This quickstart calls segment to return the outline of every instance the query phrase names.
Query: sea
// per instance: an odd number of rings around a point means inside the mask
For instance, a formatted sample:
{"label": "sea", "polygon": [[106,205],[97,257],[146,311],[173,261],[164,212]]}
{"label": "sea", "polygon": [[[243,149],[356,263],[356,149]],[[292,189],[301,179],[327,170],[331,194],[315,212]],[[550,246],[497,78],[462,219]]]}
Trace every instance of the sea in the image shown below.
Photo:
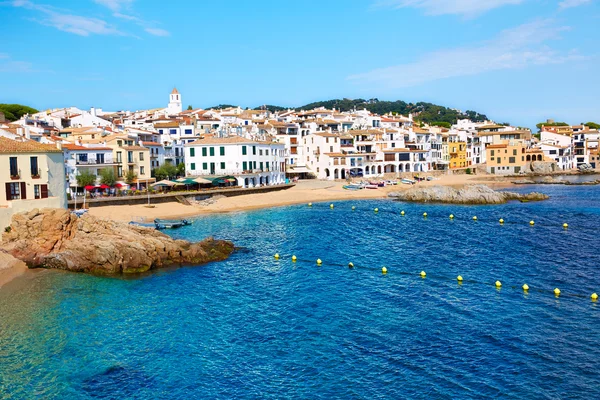
{"label": "sea", "polygon": [[538,191],[551,195],[548,201],[487,206],[412,204],[389,200],[341,201],[300,205],[199,217],[189,226],[167,233],[176,238],[197,241],[209,236],[233,241],[239,249],[225,262],[160,270],[139,276],[103,277],[47,270],[0,288],[0,399],[479,399],[483,398],[600,399],[600,303],[591,300],[591,293],[600,293],[600,186],[539,185],[516,188],[521,192]]}

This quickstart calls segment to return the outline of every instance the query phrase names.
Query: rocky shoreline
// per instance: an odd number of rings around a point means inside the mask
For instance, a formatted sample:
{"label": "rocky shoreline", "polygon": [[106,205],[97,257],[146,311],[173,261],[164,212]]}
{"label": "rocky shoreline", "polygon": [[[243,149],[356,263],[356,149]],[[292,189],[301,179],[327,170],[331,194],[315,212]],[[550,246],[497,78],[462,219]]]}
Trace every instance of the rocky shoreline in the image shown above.
{"label": "rocky shoreline", "polygon": [[517,200],[522,202],[537,201],[545,200],[549,198],[547,195],[535,192],[527,194],[501,191],[496,191],[485,185],[477,184],[479,185],[467,185],[459,189],[439,185],[428,187],[413,187],[405,191],[389,193],[389,197],[404,201],[415,202],[428,202],[458,204],[503,204],[512,200]]}
{"label": "rocky shoreline", "polygon": [[79,217],[64,209],[35,209],[29,212],[14,215],[9,229],[2,234],[1,250],[26,263],[29,268],[47,268],[106,275],[139,273],[154,269],[177,265],[190,264],[198,265],[227,259],[235,249],[233,243],[209,238],[197,243],[174,239],[153,229],[136,226],[121,222],[99,219],[90,215]]}
{"label": "rocky shoreline", "polygon": [[562,185],[572,185],[576,186],[587,185],[596,185],[600,184],[600,180],[589,181],[585,182],[573,182],[551,176],[546,176],[539,180],[535,180],[526,178],[513,181],[511,182],[516,185],[535,184],[539,184]]}

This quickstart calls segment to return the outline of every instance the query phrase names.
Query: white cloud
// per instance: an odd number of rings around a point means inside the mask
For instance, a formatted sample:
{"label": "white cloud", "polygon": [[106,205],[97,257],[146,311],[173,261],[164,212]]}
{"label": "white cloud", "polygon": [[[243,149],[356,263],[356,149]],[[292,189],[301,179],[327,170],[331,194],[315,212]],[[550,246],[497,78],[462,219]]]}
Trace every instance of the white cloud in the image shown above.
{"label": "white cloud", "polygon": [[114,12],[117,12],[124,8],[128,8],[133,2],[133,0],[93,0],[98,4],[99,4],[108,8]]}
{"label": "white cloud", "polygon": [[423,9],[427,15],[443,15],[447,14],[462,15],[468,17],[473,17],[479,15],[496,8],[507,5],[517,5],[526,0],[376,0],[373,4],[377,7],[389,7],[398,9],[407,7],[414,8]]}
{"label": "white cloud", "polygon": [[8,54],[4,53],[0,53],[0,73],[11,73],[34,72],[31,62],[12,60]]}
{"label": "white cloud", "polygon": [[124,34],[103,20],[96,18],[74,15],[66,13],[51,6],[36,4],[28,0],[14,0],[11,6],[19,7],[38,12],[44,15],[40,20],[34,17],[32,20],[44,25],[53,27],[62,31],[76,34],[82,36],[89,36],[90,34],[109,35],[124,35]]}
{"label": "white cloud", "polygon": [[458,48],[438,51],[426,54],[415,62],[383,68],[376,69],[368,72],[349,76],[348,79],[360,83],[373,83],[390,88],[397,88],[414,86],[427,82],[454,77],[474,75],[494,70],[517,69],[535,65],[558,64],[585,58],[574,51],[562,54],[548,47],[545,42],[558,39],[560,32],[569,28],[557,26],[550,20],[539,20],[501,32],[497,38],[477,46]]}
{"label": "white cloud", "polygon": [[565,0],[559,3],[559,9],[564,9],[576,7],[587,4],[591,3],[591,0]]}
{"label": "white cloud", "polygon": [[155,36],[159,36],[163,37],[170,36],[170,33],[167,31],[163,29],[157,28],[146,28],[145,31],[150,34]]}

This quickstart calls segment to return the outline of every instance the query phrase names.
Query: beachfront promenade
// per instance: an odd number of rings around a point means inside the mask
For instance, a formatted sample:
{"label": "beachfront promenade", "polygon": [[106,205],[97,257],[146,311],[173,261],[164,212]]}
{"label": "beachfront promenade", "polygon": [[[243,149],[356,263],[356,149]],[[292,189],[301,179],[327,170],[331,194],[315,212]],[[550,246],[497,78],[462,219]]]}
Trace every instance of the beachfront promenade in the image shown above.
{"label": "beachfront promenade", "polygon": [[[234,187],[205,189],[186,191],[178,191],[163,193],[145,194],[126,196],[112,196],[88,199],[84,200],[86,208],[91,207],[98,207],[120,205],[132,205],[147,204],[150,200],[150,204],[159,203],[164,203],[176,201],[181,197],[185,198],[194,196],[196,200],[202,200],[216,195],[228,197],[237,196],[247,194],[264,193],[292,188],[296,184],[283,184],[278,185],[248,188]],[[83,207],[83,199],[77,199],[68,201],[68,207],[72,209]]]}

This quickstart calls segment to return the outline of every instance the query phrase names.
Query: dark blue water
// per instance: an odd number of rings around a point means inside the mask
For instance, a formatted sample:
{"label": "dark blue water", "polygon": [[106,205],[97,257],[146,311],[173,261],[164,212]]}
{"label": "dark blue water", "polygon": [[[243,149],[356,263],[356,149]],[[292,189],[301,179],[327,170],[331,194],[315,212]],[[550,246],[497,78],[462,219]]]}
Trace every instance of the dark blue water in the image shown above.
{"label": "dark blue water", "polygon": [[[0,399],[54,398],[59,399],[112,398],[116,399],[195,398],[547,398],[600,398],[600,309],[588,296],[600,291],[598,223],[600,219],[599,187],[542,186],[537,189],[553,196],[547,202],[474,207],[406,204],[388,201],[336,202],[333,211],[324,203],[199,218],[193,225],[173,232],[174,236],[196,241],[208,235],[232,240],[244,248],[226,262],[157,272],[137,279],[102,278],[61,272],[38,274],[32,281],[12,284],[0,291]],[[520,288],[524,282],[532,288],[527,295]],[[563,292],[559,299],[551,292],[556,286]],[[503,283],[501,291],[493,286],[496,279]],[[465,280],[460,286],[455,279],[459,273]],[[294,264],[290,258],[293,253],[301,260]],[[357,265],[353,270],[345,266],[350,261]],[[428,272],[425,280],[419,276],[420,270]],[[322,258],[323,266],[316,266],[315,259]],[[381,274],[384,264],[390,272]]]}

